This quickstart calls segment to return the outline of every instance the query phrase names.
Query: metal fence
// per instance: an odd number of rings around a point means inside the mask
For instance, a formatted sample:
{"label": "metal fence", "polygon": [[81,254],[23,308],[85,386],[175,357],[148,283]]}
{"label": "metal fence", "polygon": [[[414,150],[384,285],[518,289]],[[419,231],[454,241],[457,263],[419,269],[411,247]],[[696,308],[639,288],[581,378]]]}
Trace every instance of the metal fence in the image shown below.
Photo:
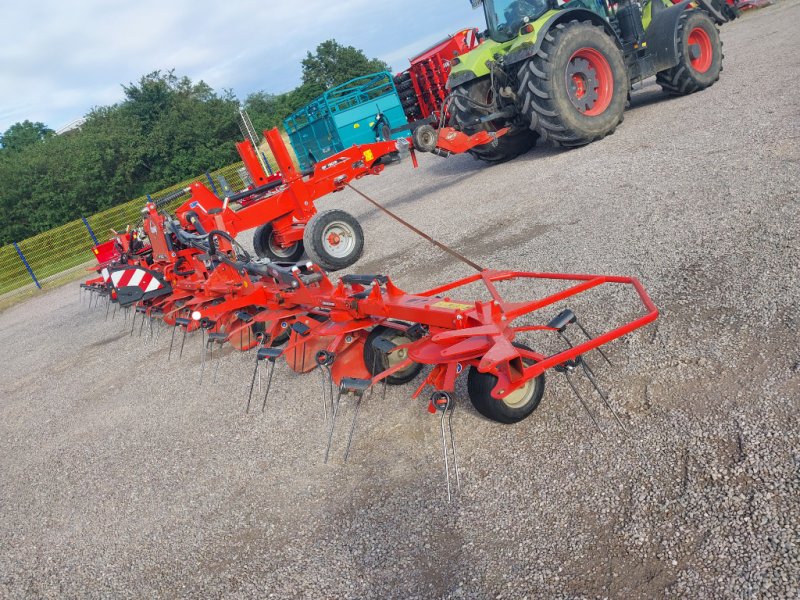
{"label": "metal fence", "polygon": [[[94,260],[92,246],[111,238],[111,230],[124,231],[127,225],[135,225],[140,218],[140,213],[148,198],[155,200],[195,182],[203,183],[219,194],[242,191],[248,183],[246,171],[242,162],[238,162],[213,172],[203,174],[179,183],[154,194],[140,197],[91,216],[84,217],[21,241],[0,247],[0,296],[25,292],[62,283],[64,273]],[[182,198],[164,207],[169,211],[178,207],[186,198]],[[268,160],[273,167],[274,162],[270,156]]]}

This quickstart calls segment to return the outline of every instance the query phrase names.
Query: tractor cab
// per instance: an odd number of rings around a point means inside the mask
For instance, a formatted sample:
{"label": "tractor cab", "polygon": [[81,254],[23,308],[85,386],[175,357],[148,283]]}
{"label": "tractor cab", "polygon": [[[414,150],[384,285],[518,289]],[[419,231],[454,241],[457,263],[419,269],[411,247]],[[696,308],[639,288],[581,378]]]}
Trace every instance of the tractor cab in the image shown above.
{"label": "tractor cab", "polygon": [[501,43],[509,41],[518,36],[521,28],[525,25],[536,20],[551,8],[551,0],[472,0],[473,9],[483,5],[489,36],[492,40]]}

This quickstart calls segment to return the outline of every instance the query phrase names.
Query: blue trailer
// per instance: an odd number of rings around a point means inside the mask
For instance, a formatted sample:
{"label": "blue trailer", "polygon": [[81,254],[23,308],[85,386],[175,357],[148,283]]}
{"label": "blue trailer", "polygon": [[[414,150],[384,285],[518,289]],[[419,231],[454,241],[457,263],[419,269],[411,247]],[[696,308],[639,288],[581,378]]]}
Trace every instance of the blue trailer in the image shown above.
{"label": "blue trailer", "polygon": [[[329,90],[285,119],[284,126],[302,170],[311,169],[314,163],[354,145],[372,142],[383,139],[396,139],[409,136],[411,130],[398,130],[408,123],[391,74],[386,71],[356,78]],[[379,114],[383,116],[380,123],[376,123]]]}

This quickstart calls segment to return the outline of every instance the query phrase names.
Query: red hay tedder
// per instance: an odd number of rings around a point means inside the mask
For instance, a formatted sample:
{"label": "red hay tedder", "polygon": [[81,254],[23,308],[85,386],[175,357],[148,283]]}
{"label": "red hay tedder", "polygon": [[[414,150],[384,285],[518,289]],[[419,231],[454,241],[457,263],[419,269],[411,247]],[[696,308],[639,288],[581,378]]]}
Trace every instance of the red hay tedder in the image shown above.
{"label": "red hay tedder", "polygon": [[[351,180],[383,168],[378,158],[396,150],[394,141],[353,148],[317,165],[312,174],[297,173],[275,131],[265,133],[281,168],[281,174],[242,195],[220,199],[199,183],[179,192],[192,194],[173,216],[160,211],[160,203],[149,202],[144,209],[141,226],[113,238],[114,253],[104,244],[98,277],[81,285],[94,297],[106,299],[106,319],[111,306],[132,309],[131,336],[139,313],[139,335],[148,321],[148,332],[155,337],[154,322],[173,327],[167,359],[171,359],[177,328],[182,331],[180,355],[188,333],[199,332],[202,344],[201,381],[207,353],[226,344],[240,351],[253,350],[255,358],[246,410],[250,409],[255,384],[266,364],[269,372],[261,408],[264,412],[277,359],[284,359],[292,370],[303,373],[317,370],[323,375],[322,404],[328,428],[327,462],[342,394],[354,394],[356,402],[344,457],[348,457],[361,399],[377,385],[399,385],[413,380],[426,365],[429,370],[413,394],[414,399],[431,387],[428,409],[439,414],[448,493],[450,498],[450,454],[456,479],[460,483],[451,421],[457,377],[466,372],[469,399],[478,412],[493,421],[509,424],[524,420],[538,407],[544,392],[546,370],[563,373],[594,423],[598,424],[571,376],[583,372],[621,427],[622,422],[601,388],[585,355],[595,349],[608,361],[600,347],[655,320],[659,313],[639,281],[631,277],[527,272],[485,269],[434,241],[479,271],[475,275],[417,293],[404,292],[384,274],[346,275],[333,282],[318,262],[276,262],[252,257],[234,240],[237,234],[266,221],[272,226],[270,239],[280,247],[302,243],[311,256],[321,255],[323,264],[338,267],[332,222],[345,222],[341,215],[316,227],[315,219],[342,211],[314,212],[314,200],[348,185]],[[609,324],[600,334],[591,334],[564,302],[602,286],[628,286],[640,303],[636,317]],[[497,288],[508,283],[528,289],[539,282],[556,288],[542,297],[510,302]],[[556,337],[563,349],[549,352],[526,345],[539,336]],[[465,292],[474,284],[484,288],[478,298]],[[249,200],[237,211],[232,210],[231,202]],[[475,141],[464,137],[454,143],[468,144]]]}

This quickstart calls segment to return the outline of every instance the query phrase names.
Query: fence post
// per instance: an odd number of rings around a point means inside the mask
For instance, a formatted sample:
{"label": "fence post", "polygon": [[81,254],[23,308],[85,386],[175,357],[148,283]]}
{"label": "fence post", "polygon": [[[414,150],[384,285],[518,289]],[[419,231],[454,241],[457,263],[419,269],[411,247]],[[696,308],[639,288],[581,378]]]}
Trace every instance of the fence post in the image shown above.
{"label": "fence post", "polygon": [[205,173],[205,174],[208,180],[214,194],[214,195],[218,196],[218,193],[212,177],[211,176],[208,170]]}
{"label": "fence post", "polygon": [[99,243],[88,221],[85,217],[86,216],[82,216],[81,218],[89,233],[93,241],[96,247]]}
{"label": "fence post", "polygon": [[12,242],[19,256],[38,289],[41,289],[41,286],[34,273],[32,269],[26,259],[23,253],[16,242]]}

